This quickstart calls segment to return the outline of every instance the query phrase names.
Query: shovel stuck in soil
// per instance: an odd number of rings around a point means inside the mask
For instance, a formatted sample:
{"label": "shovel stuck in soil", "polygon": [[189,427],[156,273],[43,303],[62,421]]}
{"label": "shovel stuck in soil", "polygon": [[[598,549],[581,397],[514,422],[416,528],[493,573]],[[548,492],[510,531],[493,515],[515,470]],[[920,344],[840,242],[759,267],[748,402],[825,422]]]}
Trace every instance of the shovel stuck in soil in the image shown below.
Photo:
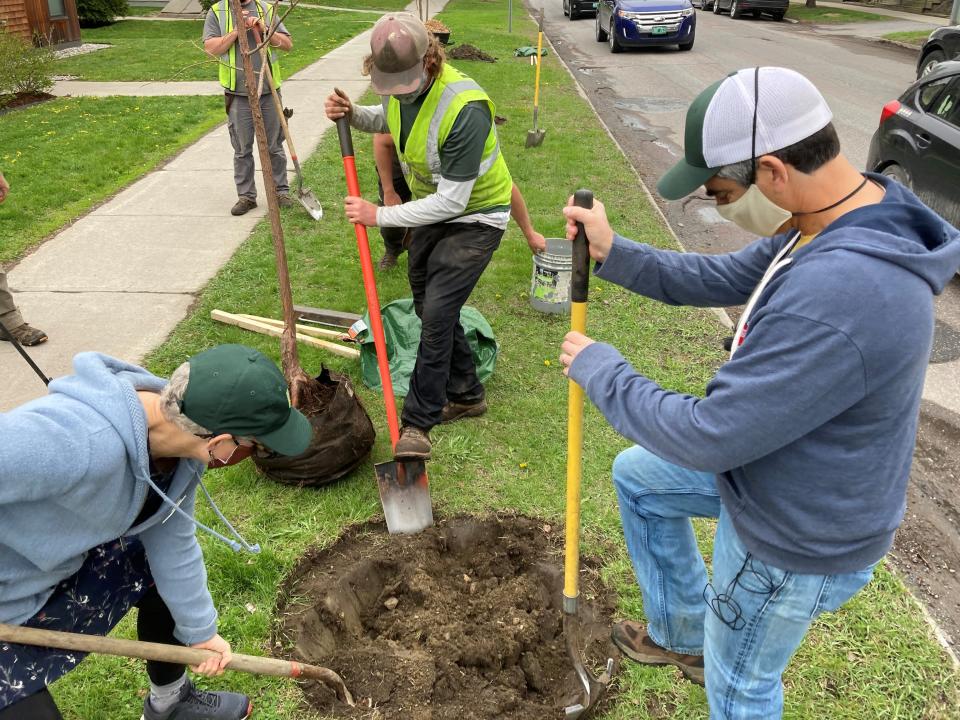
{"label": "shovel stuck in soil", "polygon": [[[96,635],[53,631],[4,624],[0,624],[0,641],[21,644],[111,655],[195,666],[216,655],[213,651],[173,645],[110,638]],[[285,660],[239,654],[234,653],[227,669],[254,674],[318,680],[335,692],[339,700],[351,706],[355,705],[353,697],[338,674],[328,668]]]}
{"label": "shovel stuck in soil", "polygon": [[[579,589],[579,551],[582,447],[583,389],[571,379],[568,386],[568,440],[564,590],[563,607],[563,627],[567,652],[574,666],[583,693],[581,702],[565,707],[565,716],[569,720],[589,717],[597,707],[610,682],[613,669],[613,659],[608,659],[605,672],[597,679],[585,665],[581,647],[581,629],[578,611]],[[587,240],[584,225],[577,223],[578,232],[573,244],[571,291],[571,331],[585,333],[590,260]],[[588,190],[578,190],[574,196],[574,203],[580,207],[589,208],[593,207],[593,193]]]}
{"label": "shovel stuck in soil", "polygon": [[546,131],[538,129],[539,103],[540,75],[542,59],[541,54],[542,50],[543,24],[544,12],[541,7],[539,23],[536,61],[534,102],[533,115],[533,129],[528,131],[526,138],[525,148],[536,147],[542,144]]}
{"label": "shovel stuck in soil", "polygon": [[[433,525],[432,506],[425,464],[423,460],[405,460],[380,463],[375,465],[381,502],[389,534],[409,534],[418,532]],[[391,444],[394,449],[399,439],[399,425],[379,302],[366,227],[357,223],[355,228],[370,322],[370,329],[374,340]],[[360,197],[359,183],[356,168],[349,120],[345,117],[337,120],[337,126],[349,196]]]}

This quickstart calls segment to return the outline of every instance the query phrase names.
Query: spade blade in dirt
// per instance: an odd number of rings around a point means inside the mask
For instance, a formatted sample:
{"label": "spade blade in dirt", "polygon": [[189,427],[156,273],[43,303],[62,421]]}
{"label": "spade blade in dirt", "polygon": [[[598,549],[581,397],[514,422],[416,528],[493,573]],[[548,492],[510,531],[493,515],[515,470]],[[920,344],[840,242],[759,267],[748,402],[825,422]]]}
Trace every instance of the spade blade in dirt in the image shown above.
{"label": "spade blade in dirt", "polygon": [[321,204],[312,191],[301,187],[297,193],[298,200],[311,216],[315,220],[320,221],[323,216],[323,210]]}
{"label": "spade blade in dirt", "polygon": [[545,130],[529,130],[526,137],[525,147],[536,147],[542,144],[545,134]]}
{"label": "spade blade in dirt", "polygon": [[389,534],[413,534],[433,525],[432,507],[425,464],[422,460],[386,461],[375,465],[380,497]]}

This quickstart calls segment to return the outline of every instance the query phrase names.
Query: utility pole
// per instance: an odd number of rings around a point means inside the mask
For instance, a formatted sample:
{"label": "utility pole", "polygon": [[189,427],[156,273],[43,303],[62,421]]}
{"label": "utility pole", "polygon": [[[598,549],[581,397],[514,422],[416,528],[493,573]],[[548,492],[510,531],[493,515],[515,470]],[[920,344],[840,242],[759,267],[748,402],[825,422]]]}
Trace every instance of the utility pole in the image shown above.
{"label": "utility pole", "polygon": [[960,0],[954,0],[950,17],[950,25],[956,25],[960,24]]}

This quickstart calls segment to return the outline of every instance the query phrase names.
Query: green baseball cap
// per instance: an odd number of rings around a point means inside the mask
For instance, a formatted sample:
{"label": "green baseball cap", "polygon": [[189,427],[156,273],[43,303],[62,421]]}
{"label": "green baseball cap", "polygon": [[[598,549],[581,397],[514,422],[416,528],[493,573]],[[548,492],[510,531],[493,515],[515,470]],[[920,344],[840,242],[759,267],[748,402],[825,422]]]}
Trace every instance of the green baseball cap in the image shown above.
{"label": "green baseball cap", "polygon": [[224,344],[189,358],[190,374],[180,409],[189,419],[213,432],[252,437],[273,451],[286,456],[300,455],[306,450],[312,437],[312,426],[305,416],[290,405],[286,380],[274,362],[255,349],[240,344]]}
{"label": "green baseball cap", "polygon": [[778,67],[754,67],[741,69],[710,85],[695,98],[687,111],[684,139],[684,157],[662,176],[657,185],[657,190],[665,199],[676,200],[691,194],[725,166],[752,159],[790,146],[813,135],[832,121],[832,114],[824,98],[809,80],[794,70]]}

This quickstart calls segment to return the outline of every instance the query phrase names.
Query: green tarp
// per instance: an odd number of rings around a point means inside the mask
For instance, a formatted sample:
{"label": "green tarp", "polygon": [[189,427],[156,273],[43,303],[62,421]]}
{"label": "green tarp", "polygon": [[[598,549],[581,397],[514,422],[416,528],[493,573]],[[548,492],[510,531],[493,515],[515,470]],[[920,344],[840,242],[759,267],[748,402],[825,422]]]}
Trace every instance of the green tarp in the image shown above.
{"label": "green tarp", "polygon": [[[397,397],[407,394],[420,340],[421,324],[414,311],[412,298],[394,301],[381,309],[394,393]],[[468,305],[461,309],[460,320],[472,351],[480,382],[485,382],[492,374],[495,367],[498,348],[492,329],[480,312]],[[373,337],[369,329],[369,315],[365,315],[362,322],[368,327],[357,335],[360,346],[360,357],[363,382],[372,389],[382,391]]]}

